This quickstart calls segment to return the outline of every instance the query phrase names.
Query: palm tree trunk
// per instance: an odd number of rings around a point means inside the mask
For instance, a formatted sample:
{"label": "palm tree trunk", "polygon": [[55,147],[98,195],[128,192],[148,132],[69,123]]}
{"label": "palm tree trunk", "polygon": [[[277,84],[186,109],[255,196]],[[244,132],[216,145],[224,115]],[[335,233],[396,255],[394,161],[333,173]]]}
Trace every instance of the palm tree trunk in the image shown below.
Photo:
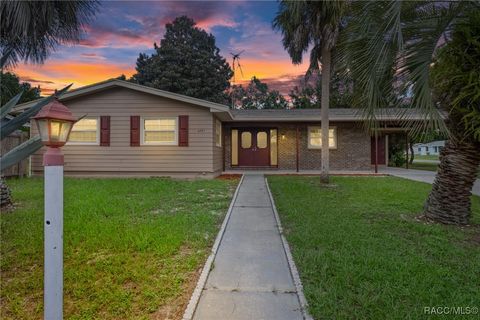
{"label": "palm tree trunk", "polygon": [[3,210],[8,210],[12,205],[10,189],[6,183],[4,178],[0,176],[0,208]]}
{"label": "palm tree trunk", "polygon": [[321,137],[322,141],[321,156],[321,176],[320,178],[322,183],[329,183],[329,91],[330,87],[331,65],[331,52],[326,45],[322,48],[322,60],[321,83],[321,130],[322,134]]}
{"label": "palm tree trunk", "polygon": [[463,225],[468,224],[471,214],[471,191],[477,175],[477,171],[480,164],[480,154],[478,145],[471,142],[448,140],[444,147],[440,153],[440,162],[435,180],[432,189],[425,205],[424,213],[427,218],[445,224],[458,224]]}

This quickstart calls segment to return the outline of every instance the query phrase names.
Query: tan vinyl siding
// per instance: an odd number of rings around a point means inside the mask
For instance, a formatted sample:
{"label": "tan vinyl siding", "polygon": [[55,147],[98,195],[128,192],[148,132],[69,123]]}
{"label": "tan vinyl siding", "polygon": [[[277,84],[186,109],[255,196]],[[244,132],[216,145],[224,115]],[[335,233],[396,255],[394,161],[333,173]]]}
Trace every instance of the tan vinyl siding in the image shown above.
{"label": "tan vinyl siding", "polygon": [[[72,112],[75,116],[79,117],[86,114],[89,118],[110,115],[110,146],[104,147],[97,145],[66,145],[63,149],[65,156],[65,172],[74,174],[106,174],[110,173],[120,175],[124,174],[147,175],[167,173],[184,173],[198,174],[214,172],[212,144],[214,145],[213,117],[208,108],[193,105],[123,88],[114,88],[105,91],[63,102]],[[180,147],[176,145],[144,145],[137,147],[130,147],[130,118],[133,114],[143,117],[177,117],[181,115],[189,115],[189,147]],[[32,171],[38,172],[43,170],[41,156],[43,150],[32,157]]]}

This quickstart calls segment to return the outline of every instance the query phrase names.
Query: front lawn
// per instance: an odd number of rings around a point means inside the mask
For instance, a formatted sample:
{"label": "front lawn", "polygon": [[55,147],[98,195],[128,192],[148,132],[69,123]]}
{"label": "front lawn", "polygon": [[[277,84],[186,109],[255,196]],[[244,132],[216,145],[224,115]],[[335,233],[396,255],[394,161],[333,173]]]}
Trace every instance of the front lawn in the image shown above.
{"label": "front lawn", "polygon": [[[67,319],[180,319],[217,232],[227,209],[237,181],[215,180],[181,181],[166,179],[65,179],[64,267],[64,314]],[[1,214],[1,319],[42,319],[43,312],[43,179],[9,180],[17,207],[14,212]]]}
{"label": "front lawn", "polygon": [[[332,177],[332,186],[322,187],[318,177],[304,177],[270,176],[268,180],[274,196],[287,239],[292,249],[293,256],[300,273],[311,314],[317,319],[412,319],[429,318],[424,312],[424,307],[480,307],[480,197],[473,198],[474,226],[463,228],[426,223],[415,218],[421,214],[424,201],[431,187],[427,184],[391,177]],[[447,319],[462,318],[462,316],[449,315]]]}
{"label": "front lawn", "polygon": [[414,159],[421,160],[439,160],[439,155],[414,155]]}

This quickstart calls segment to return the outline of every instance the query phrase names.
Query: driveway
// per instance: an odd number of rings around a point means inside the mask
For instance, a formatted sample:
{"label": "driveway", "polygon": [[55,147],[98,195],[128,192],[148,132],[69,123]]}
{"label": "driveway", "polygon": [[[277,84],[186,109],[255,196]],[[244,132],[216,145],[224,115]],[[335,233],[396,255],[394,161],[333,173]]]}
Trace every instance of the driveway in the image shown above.
{"label": "driveway", "polygon": [[[382,173],[403,178],[427,183],[432,184],[435,178],[436,172],[423,170],[406,169],[402,168],[387,167],[387,168],[380,169],[379,173]],[[480,196],[480,179],[476,179],[476,181],[473,187],[472,192],[475,196],[476,195]]]}

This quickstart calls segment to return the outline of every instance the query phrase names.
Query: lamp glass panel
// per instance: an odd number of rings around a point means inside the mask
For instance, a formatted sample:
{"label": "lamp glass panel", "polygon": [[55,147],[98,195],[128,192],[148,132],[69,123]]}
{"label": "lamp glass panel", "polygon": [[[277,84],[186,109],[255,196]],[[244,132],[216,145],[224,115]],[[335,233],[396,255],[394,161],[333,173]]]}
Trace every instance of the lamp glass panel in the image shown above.
{"label": "lamp glass panel", "polygon": [[65,142],[67,141],[69,133],[70,133],[72,126],[72,122],[64,122],[63,121],[62,126],[59,139],[60,141]]}
{"label": "lamp glass panel", "polygon": [[47,142],[49,141],[49,137],[48,120],[46,119],[37,119],[36,121],[38,130],[40,135],[40,137],[43,142]]}
{"label": "lamp glass panel", "polygon": [[58,142],[60,138],[60,134],[62,125],[62,122],[57,120],[52,120],[54,119],[50,120],[50,141],[54,142]]}

